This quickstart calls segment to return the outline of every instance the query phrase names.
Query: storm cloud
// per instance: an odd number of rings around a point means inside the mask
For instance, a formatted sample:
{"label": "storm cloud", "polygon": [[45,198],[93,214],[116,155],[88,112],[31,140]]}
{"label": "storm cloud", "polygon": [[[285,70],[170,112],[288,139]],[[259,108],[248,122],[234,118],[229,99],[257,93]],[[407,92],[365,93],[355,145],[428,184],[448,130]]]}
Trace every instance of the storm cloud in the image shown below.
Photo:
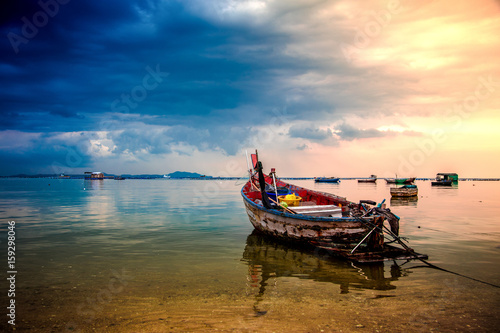
{"label": "storm cloud", "polygon": [[[384,0],[369,3],[337,1],[187,0],[79,1],[47,0],[35,1],[22,0],[4,2],[0,11],[0,132],[18,133],[10,144],[21,149],[0,148],[0,157],[20,162],[30,160],[31,153],[45,151],[46,159],[67,165],[61,145],[69,147],[78,153],[86,167],[109,157],[120,161],[120,156],[147,160],[147,155],[189,154],[194,151],[226,155],[236,155],[248,146],[259,144],[264,133],[271,133],[274,146],[310,148],[312,143],[327,147],[337,147],[339,142],[384,137],[391,134],[375,129],[384,124],[361,126],[349,119],[393,119],[403,115],[428,117],[460,98],[448,81],[461,82],[477,78],[479,71],[468,66],[470,74],[465,78],[460,64],[469,59],[494,66],[495,50],[486,44],[475,45],[475,39],[454,39],[449,30],[425,26],[429,17],[439,18],[448,15],[447,8],[439,3],[425,1],[418,4],[402,1],[393,9]],[[486,16],[476,33],[482,36],[494,36],[498,25],[486,17],[493,11],[486,6],[476,12],[443,20],[457,31]],[[32,134],[40,135],[38,139],[25,146],[23,139]],[[432,35],[437,34],[444,43],[434,45]],[[446,53],[463,58],[444,61]],[[55,143],[54,138],[80,138]],[[39,170],[47,170],[48,160],[40,165]],[[436,69],[446,70],[447,76],[441,75]],[[0,168],[0,175],[9,172]],[[370,32],[367,27],[378,28]]]}

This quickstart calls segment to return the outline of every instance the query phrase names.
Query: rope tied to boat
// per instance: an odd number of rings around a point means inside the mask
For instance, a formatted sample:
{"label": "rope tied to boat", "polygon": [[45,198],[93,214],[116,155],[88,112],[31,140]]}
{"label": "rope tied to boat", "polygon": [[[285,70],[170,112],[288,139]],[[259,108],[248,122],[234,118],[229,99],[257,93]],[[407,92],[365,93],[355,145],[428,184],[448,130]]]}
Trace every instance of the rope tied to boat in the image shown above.
{"label": "rope tied to boat", "polygon": [[[433,264],[422,258],[411,248],[404,243],[401,237],[395,234],[384,225],[383,227],[389,235],[393,237],[395,241],[396,241],[409,253],[413,255],[415,259],[419,260],[427,266],[415,266],[412,268],[427,267],[439,270],[465,278],[474,281],[487,285],[497,288],[500,288],[500,285],[498,285],[485,281],[472,277],[459,273],[443,268]],[[367,220],[362,217],[355,216],[360,222],[376,227],[374,224]],[[375,206],[370,212],[376,208]]]}

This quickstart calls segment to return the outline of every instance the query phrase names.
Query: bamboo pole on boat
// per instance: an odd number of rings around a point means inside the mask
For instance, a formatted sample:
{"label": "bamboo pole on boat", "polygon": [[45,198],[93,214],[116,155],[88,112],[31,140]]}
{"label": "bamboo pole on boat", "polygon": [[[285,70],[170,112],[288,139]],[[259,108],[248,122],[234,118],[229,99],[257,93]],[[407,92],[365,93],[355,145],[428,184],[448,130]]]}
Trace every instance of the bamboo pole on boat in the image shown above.
{"label": "bamboo pole on boat", "polygon": [[272,172],[273,183],[275,191],[276,200],[278,200],[279,202],[278,195],[277,187],[276,185],[275,172]]}
{"label": "bamboo pole on boat", "polygon": [[378,228],[378,227],[376,224],[375,227],[360,241],[353,249],[350,253],[351,254],[353,254],[356,249],[369,237],[374,230]]}
{"label": "bamboo pole on boat", "polygon": [[270,200],[281,207],[287,211],[292,214],[299,214],[294,211],[290,209],[289,208],[284,206],[280,203],[270,198],[268,199]]}
{"label": "bamboo pole on boat", "polygon": [[413,249],[412,249],[405,244],[403,242],[399,236],[394,233],[388,228],[384,225],[382,225],[382,228],[367,220],[362,217],[355,217],[356,219],[365,224],[367,224],[374,227],[374,229],[378,229],[383,232],[385,231],[388,234],[401,245],[409,252],[414,255],[416,255],[416,254]]}

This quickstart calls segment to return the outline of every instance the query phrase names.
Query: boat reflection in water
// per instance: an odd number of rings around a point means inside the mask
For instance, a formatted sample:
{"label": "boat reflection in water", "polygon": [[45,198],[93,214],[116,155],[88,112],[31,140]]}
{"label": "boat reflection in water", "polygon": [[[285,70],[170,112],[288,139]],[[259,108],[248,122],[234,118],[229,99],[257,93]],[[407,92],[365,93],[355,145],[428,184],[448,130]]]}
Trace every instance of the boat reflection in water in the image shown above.
{"label": "boat reflection in water", "polygon": [[412,206],[416,207],[418,202],[418,196],[413,196],[415,197],[394,197],[390,199],[390,203],[391,207],[404,206]]}
{"label": "boat reflection in water", "polygon": [[[301,279],[308,279],[319,282],[328,282],[340,285],[340,294],[347,294],[352,289],[389,290],[397,288],[390,283],[397,280],[402,276],[409,274],[394,262],[390,269],[390,276],[385,278],[383,262],[371,263],[353,263],[329,256],[324,250],[319,251],[312,249],[299,247],[272,239],[255,231],[247,237],[246,246],[243,255],[243,261],[247,261],[249,268],[249,285],[257,294],[257,303],[261,301],[268,286],[276,286],[277,277],[295,277]],[[254,307],[257,315],[265,314],[257,310],[257,304]]]}

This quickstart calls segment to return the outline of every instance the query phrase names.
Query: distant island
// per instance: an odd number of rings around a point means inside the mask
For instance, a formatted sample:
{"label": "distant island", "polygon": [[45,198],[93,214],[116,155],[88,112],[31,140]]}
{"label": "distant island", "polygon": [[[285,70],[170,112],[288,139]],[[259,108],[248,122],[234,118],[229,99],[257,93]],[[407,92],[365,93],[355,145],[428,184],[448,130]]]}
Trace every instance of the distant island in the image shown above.
{"label": "distant island", "polygon": [[100,172],[86,172],[82,174],[37,174],[31,175],[25,174],[21,174],[6,176],[0,176],[0,178],[40,178],[63,179],[120,179],[118,180],[127,179],[157,179],[161,178],[174,179],[214,179],[214,177],[192,172],[180,171],[176,171],[168,174],[124,174],[118,175]]}
{"label": "distant island", "polygon": [[210,177],[212,176],[207,176],[197,173],[181,171],[176,171],[172,173],[165,175],[171,178],[197,178],[206,177]]}

